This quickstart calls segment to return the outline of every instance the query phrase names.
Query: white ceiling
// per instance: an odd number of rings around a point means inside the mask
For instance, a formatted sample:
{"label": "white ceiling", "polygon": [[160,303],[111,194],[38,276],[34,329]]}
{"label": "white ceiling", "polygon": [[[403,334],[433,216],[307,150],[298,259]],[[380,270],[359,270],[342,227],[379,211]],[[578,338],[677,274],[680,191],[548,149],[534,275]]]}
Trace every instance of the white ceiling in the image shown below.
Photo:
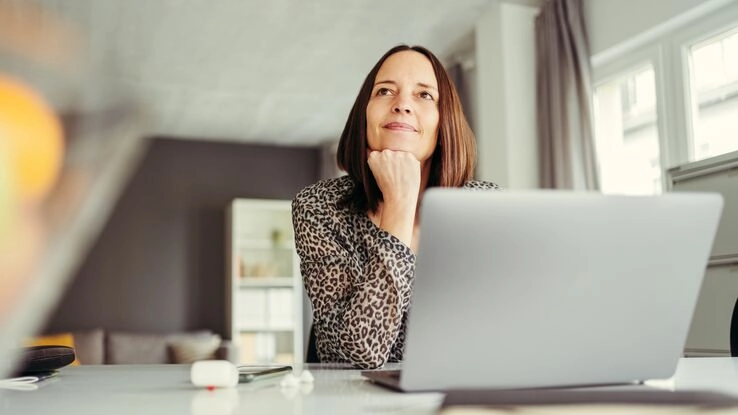
{"label": "white ceiling", "polygon": [[[476,20],[492,0],[93,0],[38,0],[51,14],[71,20],[87,42],[87,53],[95,68],[102,68],[104,77],[122,85],[143,103],[150,117],[148,133],[185,138],[249,141],[291,145],[308,145],[338,138],[361,83],[376,60],[389,48],[399,43],[422,44],[444,59],[470,40]],[[29,0],[0,0],[0,5],[17,9]],[[20,22],[25,26],[39,22],[37,13],[18,17],[32,22]]]}

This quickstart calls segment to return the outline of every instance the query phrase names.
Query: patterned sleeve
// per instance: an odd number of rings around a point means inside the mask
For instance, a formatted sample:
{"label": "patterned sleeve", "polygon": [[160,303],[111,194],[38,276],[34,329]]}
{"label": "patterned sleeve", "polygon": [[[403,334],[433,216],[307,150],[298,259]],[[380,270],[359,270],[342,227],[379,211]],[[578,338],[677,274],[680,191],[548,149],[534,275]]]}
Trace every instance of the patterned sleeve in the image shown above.
{"label": "patterned sleeve", "polygon": [[325,195],[308,188],[299,193],[293,202],[293,221],[297,251],[300,258],[300,267],[307,293],[312,303],[318,350],[321,361],[333,361],[348,362],[360,368],[374,368],[382,366],[388,359],[401,329],[403,315],[409,307],[415,262],[415,256],[409,248],[392,235],[377,227],[369,227],[363,235],[361,249],[366,249],[366,262],[362,263],[353,240],[347,238],[357,229],[346,229],[350,224],[341,220],[325,201]]}

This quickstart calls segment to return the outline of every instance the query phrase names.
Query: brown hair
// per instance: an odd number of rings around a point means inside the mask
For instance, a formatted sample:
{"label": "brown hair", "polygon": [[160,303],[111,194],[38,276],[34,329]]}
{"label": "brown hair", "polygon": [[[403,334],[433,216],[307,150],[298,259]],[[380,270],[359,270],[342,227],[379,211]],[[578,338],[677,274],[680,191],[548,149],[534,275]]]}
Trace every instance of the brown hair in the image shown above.
{"label": "brown hair", "polygon": [[476,159],[476,145],[474,135],[463,113],[462,105],[455,87],[442,64],[432,52],[422,46],[409,46],[403,44],[392,48],[384,54],[371,70],[364,81],[347,120],[338,145],[337,154],[337,164],[342,170],[346,171],[354,183],[354,190],[339,204],[361,211],[376,211],[382,196],[367,162],[367,129],[366,110],[378,71],[388,57],[398,52],[411,50],[421,53],[431,62],[438,85],[439,97],[439,118],[437,146],[432,157],[428,186],[459,187],[472,178]]}

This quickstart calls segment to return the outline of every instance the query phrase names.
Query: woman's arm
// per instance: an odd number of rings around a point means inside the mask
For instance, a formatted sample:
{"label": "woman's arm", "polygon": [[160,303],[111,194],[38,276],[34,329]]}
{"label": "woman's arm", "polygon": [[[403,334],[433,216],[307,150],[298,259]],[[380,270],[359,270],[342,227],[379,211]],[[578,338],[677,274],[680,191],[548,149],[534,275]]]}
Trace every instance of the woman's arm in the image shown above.
{"label": "woman's arm", "polygon": [[[327,204],[308,192],[301,192],[293,202],[293,219],[297,251],[301,260],[300,266],[307,293],[312,303],[318,343],[318,348],[321,358],[349,362],[361,368],[374,368],[383,365],[387,361],[400,329],[403,315],[409,307],[412,280],[414,273],[415,256],[404,243],[387,232],[367,222],[367,232],[363,234],[363,244],[356,246],[346,237],[358,231],[349,228],[349,224],[336,218],[336,212],[328,209]],[[365,249],[368,261],[361,263],[359,249]]]}
{"label": "woman's arm", "polygon": [[416,219],[416,211],[420,188],[422,180],[420,164],[413,154],[402,151],[385,150],[381,151],[370,151],[368,158],[368,164],[382,194],[382,203],[378,226],[396,237],[408,246],[412,246],[412,241]]}

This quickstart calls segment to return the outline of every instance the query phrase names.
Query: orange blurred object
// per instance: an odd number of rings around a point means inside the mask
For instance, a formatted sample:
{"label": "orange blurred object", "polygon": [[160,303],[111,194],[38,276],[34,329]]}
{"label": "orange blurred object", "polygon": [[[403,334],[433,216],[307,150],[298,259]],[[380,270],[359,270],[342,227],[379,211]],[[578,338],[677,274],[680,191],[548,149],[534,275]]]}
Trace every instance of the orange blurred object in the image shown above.
{"label": "orange blurred object", "polygon": [[61,123],[51,108],[39,94],[19,81],[0,74],[0,140],[5,141],[5,149],[8,153],[11,164],[12,177],[21,200],[25,202],[37,202],[43,199],[54,184],[59,174],[63,160],[64,143]]}

